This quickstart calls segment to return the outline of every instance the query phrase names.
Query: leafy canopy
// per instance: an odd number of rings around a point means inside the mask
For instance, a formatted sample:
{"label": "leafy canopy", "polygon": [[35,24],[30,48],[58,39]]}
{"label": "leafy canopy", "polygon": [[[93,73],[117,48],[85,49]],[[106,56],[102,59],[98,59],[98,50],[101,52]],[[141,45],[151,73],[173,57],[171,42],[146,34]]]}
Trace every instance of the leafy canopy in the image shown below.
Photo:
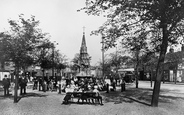
{"label": "leafy canopy", "polygon": [[143,31],[140,29],[144,29],[144,30],[149,37],[150,41],[150,46],[152,46],[152,50],[159,51],[162,39],[162,32],[161,27],[162,29],[165,25],[167,29],[168,40],[168,44],[176,44],[181,41],[179,39],[182,35],[183,37],[184,29],[184,14],[184,1],[182,0],[87,0],[86,3],[86,7],[82,9],[88,14],[91,15],[104,15],[107,17],[107,21],[97,30],[92,32],[94,34],[102,34],[105,38],[106,49],[107,48],[114,47],[116,42],[118,38],[125,39],[129,36],[134,36],[136,32],[141,31]]}

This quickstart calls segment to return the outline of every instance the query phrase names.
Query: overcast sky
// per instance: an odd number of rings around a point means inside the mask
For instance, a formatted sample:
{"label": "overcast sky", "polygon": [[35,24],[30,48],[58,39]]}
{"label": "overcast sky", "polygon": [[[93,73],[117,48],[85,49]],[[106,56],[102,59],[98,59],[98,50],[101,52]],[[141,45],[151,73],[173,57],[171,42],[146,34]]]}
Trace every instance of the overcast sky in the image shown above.
{"label": "overcast sky", "polygon": [[[46,32],[50,33],[51,37],[51,41],[56,41],[58,44],[57,49],[59,49],[61,53],[65,54],[69,60],[73,59],[75,54],[79,53],[82,39],[83,32],[83,28],[85,25],[85,33],[87,48],[89,55],[92,56],[91,65],[95,65],[101,58],[101,36],[90,36],[91,31],[94,30],[98,29],[98,28],[105,20],[105,18],[94,16],[89,16],[83,12],[77,12],[77,10],[85,6],[85,0],[0,0],[0,11],[1,15],[0,20],[0,31],[3,31],[8,29],[8,19],[18,20],[18,15],[23,13],[26,17],[31,17],[31,15],[35,15],[36,19],[40,21],[40,25],[39,27],[44,31],[42,32]],[[108,52],[111,52],[115,49],[112,49],[112,50]]]}

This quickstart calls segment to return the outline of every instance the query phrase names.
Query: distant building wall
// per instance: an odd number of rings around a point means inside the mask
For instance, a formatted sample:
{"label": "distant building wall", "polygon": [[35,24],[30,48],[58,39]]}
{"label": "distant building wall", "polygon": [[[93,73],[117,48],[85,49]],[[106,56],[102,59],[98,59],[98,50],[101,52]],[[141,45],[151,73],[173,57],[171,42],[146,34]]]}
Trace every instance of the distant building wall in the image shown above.
{"label": "distant building wall", "polygon": [[5,75],[7,75],[9,79],[10,77],[11,79],[10,72],[6,72],[8,71],[4,72],[0,72],[0,81],[2,81]]}

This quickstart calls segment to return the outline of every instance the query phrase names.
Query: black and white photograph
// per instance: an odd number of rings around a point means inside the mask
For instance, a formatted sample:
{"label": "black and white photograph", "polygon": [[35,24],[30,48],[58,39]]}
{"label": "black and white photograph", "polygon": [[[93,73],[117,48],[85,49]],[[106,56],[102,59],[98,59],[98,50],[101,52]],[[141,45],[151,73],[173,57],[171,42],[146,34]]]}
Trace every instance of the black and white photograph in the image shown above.
{"label": "black and white photograph", "polygon": [[0,115],[184,115],[184,0],[0,0],[0,97]]}

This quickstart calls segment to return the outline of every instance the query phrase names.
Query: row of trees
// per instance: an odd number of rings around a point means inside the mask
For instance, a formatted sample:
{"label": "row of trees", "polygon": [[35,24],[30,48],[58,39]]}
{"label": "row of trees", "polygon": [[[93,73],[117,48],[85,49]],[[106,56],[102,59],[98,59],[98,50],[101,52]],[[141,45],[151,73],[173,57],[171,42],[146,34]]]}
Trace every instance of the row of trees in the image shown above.
{"label": "row of trees", "polygon": [[[163,74],[163,67],[166,53],[168,45],[178,44],[184,32],[184,14],[183,16],[184,10],[184,0],[86,0],[86,7],[82,9],[89,15],[104,15],[107,17],[107,21],[97,30],[92,32],[94,34],[102,34],[104,38],[106,48],[110,48],[115,46],[115,44],[118,39],[122,39],[122,45],[127,46],[123,43],[128,43],[129,49],[135,52],[135,57],[137,57],[137,62],[139,62],[138,56],[139,56],[141,50],[145,51],[149,54],[147,51],[155,53],[159,53],[158,62],[156,68],[156,78],[152,98],[151,105],[156,108],[158,105],[161,81]],[[139,65],[139,63],[136,64]]]}
{"label": "row of trees", "polygon": [[[10,25],[10,30],[3,32],[0,33],[0,51],[1,53],[0,58],[2,66],[7,62],[13,62],[15,69],[16,76],[15,81],[15,88],[19,87],[18,86],[17,82],[19,75],[19,70],[21,69],[25,70],[30,66],[34,65],[40,66],[43,70],[45,69],[49,69],[55,67],[59,69],[61,69],[65,67],[66,56],[65,58],[64,55],[60,54],[59,51],[54,49],[55,48],[54,43],[53,43],[49,40],[49,36],[50,37],[48,33],[43,33],[41,29],[39,28],[38,27],[40,22],[34,18],[36,17],[31,15],[30,19],[25,19],[23,14],[22,14],[20,15],[19,16],[19,20],[7,20]],[[14,103],[15,102],[17,102],[17,89],[15,89]]]}
{"label": "row of trees", "polygon": [[[126,68],[135,68],[135,70],[140,71],[145,70],[146,67],[146,71],[151,73],[151,71],[156,69],[156,65],[158,58],[158,56],[156,54],[152,53],[147,53],[140,55],[137,58],[135,55],[136,52],[129,50],[131,51],[128,51],[123,48],[124,49],[120,49],[115,52],[108,54],[105,55],[104,64],[104,74],[107,75],[114,73],[118,73],[117,71],[123,67]],[[102,68],[102,64],[100,61],[100,65]],[[138,89],[138,84],[136,86]]]}

